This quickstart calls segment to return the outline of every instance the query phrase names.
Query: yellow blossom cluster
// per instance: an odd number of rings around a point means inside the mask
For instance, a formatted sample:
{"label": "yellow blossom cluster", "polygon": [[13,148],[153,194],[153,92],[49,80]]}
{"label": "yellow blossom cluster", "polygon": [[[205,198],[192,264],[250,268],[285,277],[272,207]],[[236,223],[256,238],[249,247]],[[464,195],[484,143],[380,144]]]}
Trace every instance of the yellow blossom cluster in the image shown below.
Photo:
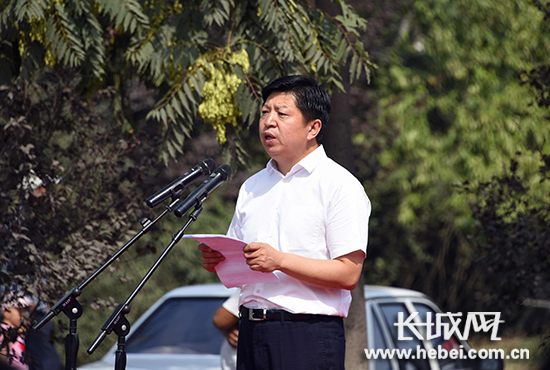
{"label": "yellow blossom cluster", "polygon": [[227,140],[226,135],[226,124],[237,125],[237,119],[241,114],[241,110],[236,106],[235,95],[239,86],[243,81],[234,73],[231,68],[236,65],[240,66],[244,74],[247,74],[250,67],[249,57],[245,50],[241,50],[234,52],[228,50],[223,59],[219,59],[212,63],[203,63],[200,68],[207,79],[202,89],[203,100],[198,108],[198,114],[204,121],[209,121],[217,132],[217,139],[220,144],[224,144]]}
{"label": "yellow blossom cluster", "polygon": [[[54,67],[56,62],[56,57],[50,45],[46,45],[46,21],[43,19],[36,19],[31,16],[29,21],[30,29],[29,35],[31,43],[37,41],[46,47],[44,62],[48,67]],[[25,44],[25,38],[26,34],[22,31],[20,31],[20,37],[18,41],[18,49],[20,54],[23,58],[27,56],[28,51]],[[46,11],[49,12],[53,11],[56,4],[64,6],[64,0],[52,0],[47,6]],[[15,28],[19,28],[17,24]],[[40,0],[37,1],[40,3]]]}

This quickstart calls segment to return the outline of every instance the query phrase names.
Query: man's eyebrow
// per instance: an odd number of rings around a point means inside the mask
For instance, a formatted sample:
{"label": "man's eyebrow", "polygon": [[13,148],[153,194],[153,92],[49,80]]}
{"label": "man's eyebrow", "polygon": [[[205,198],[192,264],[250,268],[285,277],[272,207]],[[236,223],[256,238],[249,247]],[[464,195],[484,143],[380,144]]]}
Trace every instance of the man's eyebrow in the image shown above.
{"label": "man's eyebrow", "polygon": [[[277,104],[273,106],[273,108],[278,109],[289,109],[290,107],[286,104]],[[271,109],[271,106],[266,103],[266,104],[263,105],[262,108]]]}

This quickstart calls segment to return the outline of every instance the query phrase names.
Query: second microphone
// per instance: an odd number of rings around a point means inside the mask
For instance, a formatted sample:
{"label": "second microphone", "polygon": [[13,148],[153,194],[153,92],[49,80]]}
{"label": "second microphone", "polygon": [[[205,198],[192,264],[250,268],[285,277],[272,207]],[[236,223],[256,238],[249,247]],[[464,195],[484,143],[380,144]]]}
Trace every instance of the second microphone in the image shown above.
{"label": "second microphone", "polygon": [[224,164],[219,167],[198,187],[181,203],[174,210],[174,214],[179,218],[186,214],[194,207],[201,205],[211,192],[228,179],[231,175],[232,171],[229,165]]}

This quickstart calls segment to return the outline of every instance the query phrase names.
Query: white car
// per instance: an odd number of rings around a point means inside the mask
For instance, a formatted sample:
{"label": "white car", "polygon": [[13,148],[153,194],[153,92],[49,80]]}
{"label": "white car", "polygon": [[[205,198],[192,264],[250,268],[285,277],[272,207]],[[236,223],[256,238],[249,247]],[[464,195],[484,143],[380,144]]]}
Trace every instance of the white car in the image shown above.
{"label": "white car", "polygon": [[[126,339],[127,370],[220,370],[220,348],[224,338],[212,323],[212,315],[232,293],[235,289],[227,289],[221,284],[206,284],[180,287],[165,294],[132,325],[130,332]],[[419,317],[425,317],[427,312],[443,313],[430,298],[423,294],[412,290],[377,286],[365,286],[365,296],[367,324],[367,337],[368,347],[372,349],[423,349],[427,351],[441,345],[447,349],[462,347],[466,350],[470,349],[469,344],[454,337],[445,342],[439,338],[431,340],[397,340],[398,329],[395,324],[401,311],[406,319],[412,312],[419,312]],[[501,370],[503,366],[502,360],[498,361],[420,359],[409,360],[399,359],[395,356],[391,359],[369,359],[369,370]],[[78,370],[108,370],[115,369],[115,355],[118,345],[114,345],[100,361],[81,366]]]}

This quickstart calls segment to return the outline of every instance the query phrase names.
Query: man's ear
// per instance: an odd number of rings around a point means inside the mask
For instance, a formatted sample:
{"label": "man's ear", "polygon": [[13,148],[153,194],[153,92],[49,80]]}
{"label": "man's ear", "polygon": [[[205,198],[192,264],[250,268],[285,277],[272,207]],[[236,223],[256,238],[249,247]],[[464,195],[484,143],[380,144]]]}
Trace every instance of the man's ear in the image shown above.
{"label": "man's ear", "polygon": [[307,139],[309,141],[316,139],[316,138],[320,131],[322,126],[322,123],[320,119],[316,119],[314,120],[309,122],[309,129]]}

